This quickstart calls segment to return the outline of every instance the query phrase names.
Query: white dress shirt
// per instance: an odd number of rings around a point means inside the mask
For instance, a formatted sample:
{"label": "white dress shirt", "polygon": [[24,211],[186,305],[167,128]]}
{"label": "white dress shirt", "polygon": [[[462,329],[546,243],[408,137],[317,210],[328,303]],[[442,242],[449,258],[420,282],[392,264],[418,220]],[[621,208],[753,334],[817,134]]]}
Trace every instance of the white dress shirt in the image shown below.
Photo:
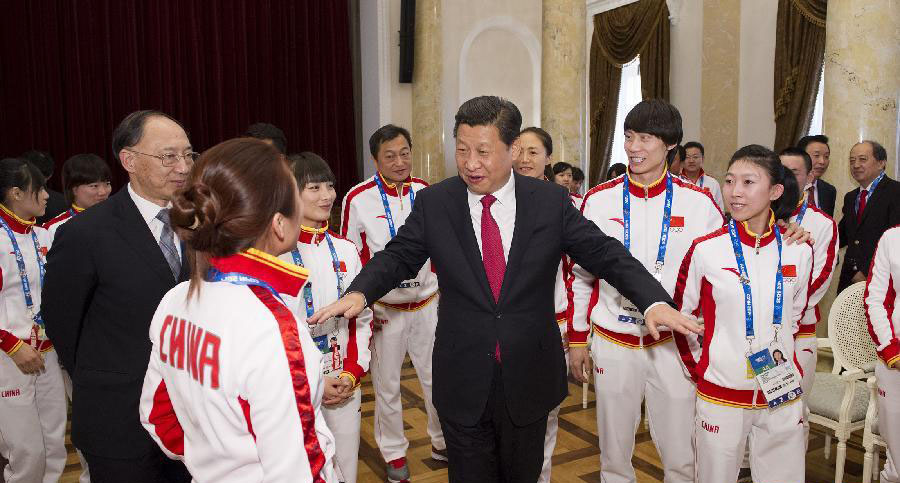
{"label": "white dress shirt", "polygon": [[[493,217],[499,228],[504,255],[504,259],[508,260],[510,248],[515,226],[516,204],[514,175],[510,172],[509,180],[502,187],[492,194],[497,199],[490,208]],[[481,231],[481,222],[483,211],[482,198],[487,195],[476,194],[467,189],[467,196],[472,223],[478,246],[483,258]]]}
{"label": "white dress shirt", "polygon": [[[159,212],[163,208],[156,204],[142,197],[134,191],[132,186],[129,182],[127,186],[128,192],[139,211],[142,217],[147,224],[155,240],[159,244],[163,228],[163,222],[156,218]],[[175,246],[179,256],[182,257],[182,251],[181,242],[176,233],[174,236]],[[171,209],[171,202],[166,206]]]}

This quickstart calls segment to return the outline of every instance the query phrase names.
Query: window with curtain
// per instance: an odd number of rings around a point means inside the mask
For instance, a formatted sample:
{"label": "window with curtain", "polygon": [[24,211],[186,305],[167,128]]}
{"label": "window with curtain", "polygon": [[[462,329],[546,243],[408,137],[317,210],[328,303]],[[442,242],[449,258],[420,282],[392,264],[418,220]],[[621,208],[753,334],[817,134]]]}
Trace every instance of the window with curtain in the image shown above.
{"label": "window with curtain", "polygon": [[620,85],[620,93],[616,112],[615,129],[611,151],[610,162],[610,166],[617,164],[627,164],[628,160],[624,148],[624,130],[622,127],[626,116],[642,99],[641,86],[640,63],[640,55],[633,60],[622,67],[622,73]]}

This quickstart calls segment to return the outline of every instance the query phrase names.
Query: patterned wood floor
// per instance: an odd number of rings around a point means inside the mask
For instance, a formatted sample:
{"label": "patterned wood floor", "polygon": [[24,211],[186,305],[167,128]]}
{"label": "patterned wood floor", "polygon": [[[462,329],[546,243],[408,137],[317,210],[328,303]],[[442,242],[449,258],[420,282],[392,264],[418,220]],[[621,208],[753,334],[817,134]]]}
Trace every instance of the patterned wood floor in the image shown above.
{"label": "patterned wood floor", "polygon": [[[570,396],[564,403],[560,413],[560,431],[553,459],[552,481],[560,483],[599,482],[599,453],[594,413],[593,392],[589,392],[589,407],[583,410],[581,404],[581,386],[570,382]],[[408,461],[415,482],[432,483],[447,481],[447,470],[445,464],[430,459],[430,442],[426,432],[426,418],[419,384],[411,364],[407,361],[403,369],[402,392],[407,437],[411,440]],[[363,384],[362,414],[363,418],[359,473],[359,483],[385,482],[384,464],[374,442],[373,427],[374,398],[371,382],[367,380]],[[639,483],[662,482],[663,474],[658,455],[648,432],[642,425],[636,437],[636,448],[633,462]],[[834,481],[833,450],[831,460],[825,460],[823,453],[825,438],[817,428],[813,428],[807,459],[807,483],[830,483]],[[850,441],[844,483],[861,482],[863,452],[859,433]],[[77,456],[69,443],[69,459],[62,483],[77,483],[80,470]]]}

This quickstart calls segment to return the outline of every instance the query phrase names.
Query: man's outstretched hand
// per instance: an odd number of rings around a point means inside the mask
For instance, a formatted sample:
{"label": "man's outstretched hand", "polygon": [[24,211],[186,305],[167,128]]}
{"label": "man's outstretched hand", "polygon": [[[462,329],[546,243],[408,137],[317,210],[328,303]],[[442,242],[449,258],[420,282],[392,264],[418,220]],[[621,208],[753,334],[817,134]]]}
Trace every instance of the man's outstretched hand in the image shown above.
{"label": "man's outstretched hand", "polygon": [[340,316],[349,319],[358,315],[366,307],[366,300],[363,294],[359,292],[350,292],[335,302],[321,309],[307,319],[307,323],[311,325],[327,320],[333,317]]}
{"label": "man's outstretched hand", "polygon": [[673,331],[686,335],[692,333],[699,334],[703,334],[703,327],[697,324],[695,320],[685,316],[667,304],[658,304],[647,311],[645,318],[645,324],[651,335],[655,340],[659,340],[659,327],[663,326],[667,327]]}

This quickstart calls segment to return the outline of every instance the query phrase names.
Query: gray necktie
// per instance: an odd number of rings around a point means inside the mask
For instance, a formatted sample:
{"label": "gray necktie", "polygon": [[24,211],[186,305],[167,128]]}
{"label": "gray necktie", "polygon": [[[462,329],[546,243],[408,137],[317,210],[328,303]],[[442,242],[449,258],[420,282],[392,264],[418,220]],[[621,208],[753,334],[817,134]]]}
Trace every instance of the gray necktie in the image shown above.
{"label": "gray necktie", "polygon": [[159,220],[163,223],[163,227],[159,241],[159,245],[166,260],[172,272],[174,278],[177,280],[180,274],[181,262],[180,257],[176,248],[174,238],[174,233],[170,225],[169,210],[166,208],[160,210],[156,217]]}

